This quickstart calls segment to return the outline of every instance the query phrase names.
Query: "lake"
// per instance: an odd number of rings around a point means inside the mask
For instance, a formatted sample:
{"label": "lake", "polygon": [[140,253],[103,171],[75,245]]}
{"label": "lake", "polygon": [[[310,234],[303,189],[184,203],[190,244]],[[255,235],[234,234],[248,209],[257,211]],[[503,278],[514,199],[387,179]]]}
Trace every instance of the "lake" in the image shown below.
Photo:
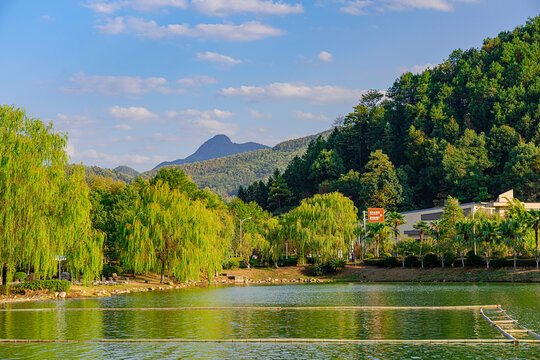
{"label": "lake", "polygon": [[[0,339],[48,339],[71,340],[123,339],[240,339],[271,338],[378,339],[502,339],[502,335],[487,322],[477,310],[242,310],[157,311],[86,311],[0,312]],[[327,283],[266,286],[195,288],[172,291],[136,293],[107,298],[70,300],[6,305],[5,308],[113,308],[222,306],[249,307],[277,306],[284,307],[353,305],[374,306],[433,306],[499,304],[524,325],[533,330],[540,330],[540,284],[423,284]],[[540,359],[540,344],[509,344],[386,344],[382,345],[335,343],[215,343],[179,342],[106,343],[86,342],[82,343],[30,343],[20,344],[0,343],[0,359],[21,358],[116,358],[129,359],[152,358],[190,358],[205,359],[228,358],[317,359],[321,358],[340,359],[449,359],[462,358],[479,359]]]}

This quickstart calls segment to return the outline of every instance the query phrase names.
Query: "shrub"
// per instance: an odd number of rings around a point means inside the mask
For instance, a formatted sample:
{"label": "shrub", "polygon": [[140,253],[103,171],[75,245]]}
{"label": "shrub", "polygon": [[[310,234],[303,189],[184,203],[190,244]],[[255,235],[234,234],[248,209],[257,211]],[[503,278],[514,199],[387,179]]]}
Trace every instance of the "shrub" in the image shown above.
{"label": "shrub", "polygon": [[283,267],[290,266],[297,266],[298,260],[297,256],[291,255],[293,256],[288,256],[288,258],[286,258],[283,255],[278,258],[278,262],[279,266],[285,266]]}
{"label": "shrub", "polygon": [[405,261],[405,267],[418,267],[420,264],[418,257],[410,255],[412,256],[406,256],[404,263]]}
{"label": "shrub", "polygon": [[435,267],[439,265],[439,261],[437,255],[433,253],[429,253],[424,256],[424,266],[430,268],[431,268]]}
{"label": "shrub", "polygon": [[382,262],[384,266],[385,267],[396,267],[401,265],[401,264],[400,260],[396,257],[391,256],[387,256],[382,259]]}
{"label": "shrub", "polygon": [[321,264],[314,264],[312,267],[312,271],[314,275],[318,276],[333,273],[339,272],[340,271],[344,268],[346,264],[346,260],[342,259],[333,259]]}
{"label": "shrub", "polygon": [[[15,294],[25,294],[27,290],[37,291],[38,290],[48,290],[52,292],[68,292],[70,288],[71,284],[69,281],[63,280],[40,280],[36,281],[32,281],[9,286],[9,292]],[[0,292],[5,294],[7,290],[5,285],[2,284]]]}
{"label": "shrub", "polygon": [[16,272],[13,277],[14,281],[22,280],[26,280],[27,278],[27,274],[24,272]]}
{"label": "shrub", "polygon": [[106,265],[103,266],[102,274],[105,278],[112,277],[112,276],[115,272],[117,275],[124,273],[124,269],[121,267],[117,265],[112,266]]}
{"label": "shrub", "polygon": [[236,260],[234,258],[229,260],[222,266],[226,269],[238,269],[240,266],[240,262]]}
{"label": "shrub", "polygon": [[368,254],[365,254],[364,258],[367,259],[371,259],[375,258],[374,254],[370,253],[366,253]]}
{"label": "shrub", "polygon": [[474,251],[469,251],[466,256],[466,265],[469,266],[481,266],[485,265],[485,261],[483,257],[474,254]]}
{"label": "shrub", "polygon": [[250,266],[253,267],[259,266],[260,262],[261,261],[257,258],[258,259],[253,258],[250,258],[249,261]]}

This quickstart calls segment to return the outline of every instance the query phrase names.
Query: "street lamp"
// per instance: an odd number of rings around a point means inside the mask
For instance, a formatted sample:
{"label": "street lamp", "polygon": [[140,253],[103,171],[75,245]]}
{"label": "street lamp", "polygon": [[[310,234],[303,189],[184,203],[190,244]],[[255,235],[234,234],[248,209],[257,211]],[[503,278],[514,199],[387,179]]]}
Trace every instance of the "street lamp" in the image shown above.
{"label": "street lamp", "polygon": [[[247,220],[251,219],[253,217],[248,217],[244,219],[241,219],[239,223],[240,223],[240,241],[241,247],[243,243],[242,242],[242,223]],[[249,259],[247,264],[246,264],[248,268],[249,270],[250,268]]]}

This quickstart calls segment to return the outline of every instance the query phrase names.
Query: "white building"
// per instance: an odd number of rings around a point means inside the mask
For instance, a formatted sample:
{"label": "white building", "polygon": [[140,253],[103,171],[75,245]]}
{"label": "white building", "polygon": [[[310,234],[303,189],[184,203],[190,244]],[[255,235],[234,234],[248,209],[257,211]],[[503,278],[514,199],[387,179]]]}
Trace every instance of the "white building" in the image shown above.
{"label": "white building", "polygon": [[[428,223],[441,218],[443,211],[443,207],[437,207],[426,209],[404,212],[401,214],[405,217],[406,224],[398,227],[399,230],[402,236],[419,239],[419,232],[412,227],[420,221],[424,221]],[[499,195],[495,201],[482,203],[466,203],[459,205],[463,210],[464,215],[467,216],[472,213],[476,213],[480,209],[486,210],[492,213],[498,213],[503,214],[508,210],[509,204],[514,198],[514,194],[513,189]],[[540,203],[524,203],[525,208],[529,210],[533,209],[540,210]]]}

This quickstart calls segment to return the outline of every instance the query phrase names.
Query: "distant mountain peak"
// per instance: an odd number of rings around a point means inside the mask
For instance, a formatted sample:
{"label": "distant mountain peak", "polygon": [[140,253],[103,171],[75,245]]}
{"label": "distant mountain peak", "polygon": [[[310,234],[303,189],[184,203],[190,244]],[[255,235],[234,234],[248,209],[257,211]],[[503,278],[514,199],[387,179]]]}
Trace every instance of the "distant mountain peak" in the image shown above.
{"label": "distant mountain peak", "polygon": [[237,154],[250,151],[269,148],[268,146],[253,142],[249,142],[240,144],[232,142],[230,138],[222,133],[214,136],[205,142],[198,148],[196,152],[184,159],[179,159],[171,161],[166,161],[159,164],[154,169],[165,166],[172,165],[177,165],[213,159]]}

